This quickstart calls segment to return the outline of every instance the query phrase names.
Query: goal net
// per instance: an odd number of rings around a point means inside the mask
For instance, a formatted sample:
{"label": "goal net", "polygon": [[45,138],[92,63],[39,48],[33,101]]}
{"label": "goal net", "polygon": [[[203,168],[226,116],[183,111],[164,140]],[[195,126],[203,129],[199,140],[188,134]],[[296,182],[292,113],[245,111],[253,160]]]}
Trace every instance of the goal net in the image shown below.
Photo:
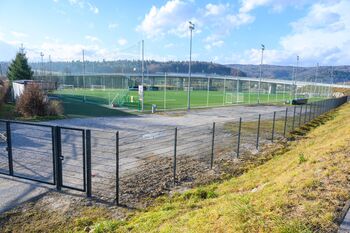
{"label": "goal net", "polygon": [[226,93],[225,100],[226,103],[233,103],[231,104],[238,103],[243,103],[244,101],[244,93]]}
{"label": "goal net", "polygon": [[110,105],[112,105],[114,104],[120,107],[124,106],[127,103],[132,102],[134,102],[129,99],[134,99],[130,96],[129,95],[129,91],[127,90],[119,90],[113,97],[110,102]]}
{"label": "goal net", "polygon": [[105,85],[91,85],[90,88],[90,90],[105,90],[105,88],[106,90]]}
{"label": "goal net", "polygon": [[58,87],[59,90],[70,89],[74,89],[75,88],[74,85],[69,85],[63,84]]}
{"label": "goal net", "polygon": [[[184,91],[188,91],[188,87],[184,87]],[[193,91],[193,87],[190,87],[190,91]]]}

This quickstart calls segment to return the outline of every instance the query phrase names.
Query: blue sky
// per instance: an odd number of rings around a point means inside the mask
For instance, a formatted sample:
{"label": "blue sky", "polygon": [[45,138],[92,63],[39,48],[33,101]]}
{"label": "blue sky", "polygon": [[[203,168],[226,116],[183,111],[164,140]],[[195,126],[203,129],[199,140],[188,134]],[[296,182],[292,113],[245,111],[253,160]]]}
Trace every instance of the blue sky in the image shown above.
{"label": "blue sky", "polygon": [[195,60],[211,61],[221,63],[260,64],[260,44],[265,44],[264,63],[280,65],[294,65],[298,54],[301,59],[301,64],[305,66],[314,66],[317,62],[321,65],[345,65],[350,63],[350,16],[350,1],[346,0],[255,0],[221,1],[209,0],[204,1],[192,0],[147,1],[95,0],[1,0],[0,5],[0,61],[12,60],[19,46],[23,43],[30,61],[38,61],[42,51],[46,60],[50,54],[53,61],[68,61],[81,59],[81,52],[84,48],[88,60],[112,60],[124,58],[133,59],[140,59],[140,40],[145,40],[145,58],[162,61],[173,60],[189,60],[189,39],[188,20],[194,21],[196,27],[193,39],[193,56]]}

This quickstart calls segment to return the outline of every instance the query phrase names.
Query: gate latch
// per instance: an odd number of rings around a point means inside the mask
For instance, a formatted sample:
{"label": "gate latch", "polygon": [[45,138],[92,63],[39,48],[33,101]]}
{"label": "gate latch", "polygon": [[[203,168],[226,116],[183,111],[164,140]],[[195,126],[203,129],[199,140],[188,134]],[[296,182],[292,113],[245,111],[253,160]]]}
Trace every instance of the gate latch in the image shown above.
{"label": "gate latch", "polygon": [[64,160],[64,156],[62,156],[58,157],[62,160]]}

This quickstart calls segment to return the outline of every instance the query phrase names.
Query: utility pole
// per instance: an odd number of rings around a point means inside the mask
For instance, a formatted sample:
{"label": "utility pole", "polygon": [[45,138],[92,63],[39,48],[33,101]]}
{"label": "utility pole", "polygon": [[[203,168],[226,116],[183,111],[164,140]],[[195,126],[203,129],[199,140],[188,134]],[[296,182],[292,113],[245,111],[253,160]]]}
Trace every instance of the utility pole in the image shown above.
{"label": "utility pole", "polygon": [[265,47],[262,43],[261,46],[261,56],[260,71],[259,79],[258,92],[258,105],[260,102],[260,97],[261,87],[262,73],[263,57],[264,49],[265,51]]}
{"label": "utility pole", "polygon": [[192,33],[195,28],[195,26],[190,20],[189,22],[190,38],[190,53],[189,66],[189,70],[188,87],[188,94],[187,99],[188,97],[188,102],[187,107],[189,111],[190,109],[190,96],[191,80],[191,69],[192,53]]}

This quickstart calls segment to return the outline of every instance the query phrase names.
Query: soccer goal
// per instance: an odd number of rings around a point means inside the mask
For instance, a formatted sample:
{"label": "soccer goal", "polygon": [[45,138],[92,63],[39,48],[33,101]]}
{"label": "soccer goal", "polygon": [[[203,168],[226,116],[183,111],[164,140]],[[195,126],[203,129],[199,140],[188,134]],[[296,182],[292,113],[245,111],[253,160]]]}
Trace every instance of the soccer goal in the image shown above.
{"label": "soccer goal", "polygon": [[133,97],[131,96],[129,96],[129,91],[127,90],[118,90],[110,101],[110,105],[116,105],[120,107],[124,106],[126,103],[133,102],[133,101],[129,99],[133,99]]}
{"label": "soccer goal", "polygon": [[226,93],[225,99],[227,104],[232,103],[232,104],[237,103],[243,103],[244,101],[244,93]]}
{"label": "soccer goal", "polygon": [[69,85],[63,84],[58,87],[59,90],[70,89],[74,89],[75,88],[74,85]]}
{"label": "soccer goal", "polygon": [[105,85],[91,85],[90,88],[90,90],[105,90],[105,88],[106,90]]}
{"label": "soccer goal", "polygon": [[[184,91],[188,91],[188,87],[185,86],[184,89]],[[193,91],[193,87],[190,87],[190,91]]]}

